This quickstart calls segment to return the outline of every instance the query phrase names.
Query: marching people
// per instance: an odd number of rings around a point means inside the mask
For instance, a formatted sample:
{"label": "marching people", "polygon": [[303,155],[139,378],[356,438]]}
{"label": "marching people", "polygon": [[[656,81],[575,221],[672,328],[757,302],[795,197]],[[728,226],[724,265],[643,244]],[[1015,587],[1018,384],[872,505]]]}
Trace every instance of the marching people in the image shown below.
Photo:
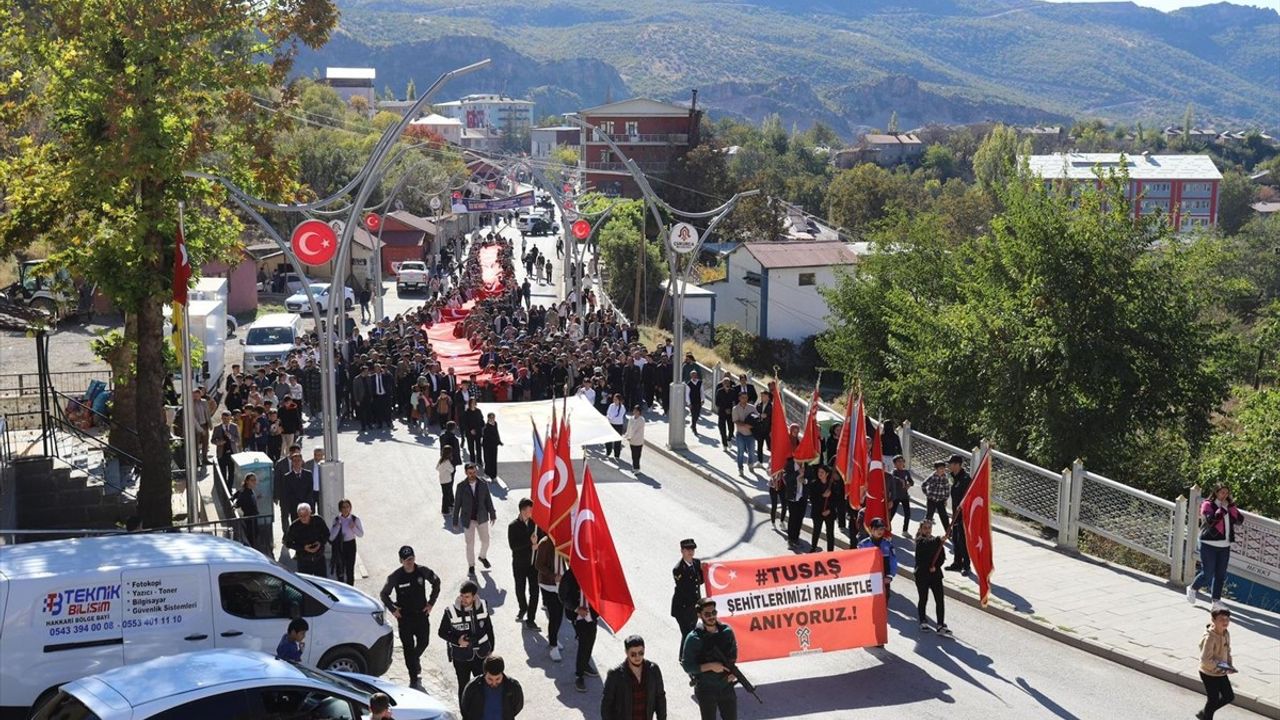
{"label": "marching people", "polygon": [[495,644],[491,617],[487,604],[478,595],[479,587],[473,580],[467,580],[462,585],[458,596],[454,603],[444,610],[438,630],[438,636],[447,642],[447,656],[454,668],[458,682],[459,702],[462,703],[463,692],[472,678],[482,675],[483,662],[492,652]]}
{"label": "marching people", "polygon": [[[405,545],[400,548],[398,554],[401,566],[389,575],[380,593],[380,598],[384,606],[397,620],[399,637],[402,647],[411,687],[422,691],[420,658],[429,643],[430,631],[429,615],[439,596],[441,583],[439,578],[430,568],[417,564],[412,546]],[[429,584],[430,590],[429,597],[426,589]],[[395,592],[394,603],[391,597]]]}
{"label": "marching people", "polygon": [[354,586],[354,571],[356,555],[356,539],[364,536],[364,530],[361,519],[352,513],[352,502],[348,499],[342,499],[339,503],[339,515],[335,516],[329,535],[330,542],[334,544],[335,561],[339,571],[337,579]]}
{"label": "marching people", "polygon": [[717,411],[718,427],[723,449],[727,449],[733,429],[732,418],[732,410],[737,401],[738,394],[733,386],[731,377],[727,376],[722,379],[721,387],[716,390],[714,398],[715,406]]}
{"label": "marching people", "polygon": [[481,432],[481,443],[485,475],[491,480],[497,480],[498,447],[503,445],[499,432],[495,413],[489,413]]}
{"label": "marching people", "polygon": [[1208,584],[1214,609],[1222,607],[1221,596],[1224,588],[1232,544],[1236,539],[1236,527],[1243,522],[1243,517],[1233,500],[1228,486],[1219,483],[1214,489],[1212,494],[1202,502],[1200,510],[1201,526],[1199,544],[1201,569],[1186,590],[1188,601],[1194,605],[1197,590]]}
{"label": "marching people", "polygon": [[972,482],[972,478],[963,467],[963,457],[954,453],[949,460],[949,472],[952,484],[950,493],[953,513],[952,536],[954,561],[946,570],[959,572],[966,577],[970,574],[970,560],[967,547],[963,519],[960,515],[960,506],[967,491]]}
{"label": "marching people", "polygon": [[[925,518],[918,526],[915,538],[915,566],[914,570],[915,582],[918,595],[917,612],[921,631],[936,630],[939,634],[946,635],[952,634],[945,622],[945,600],[942,565],[945,561],[944,541],[942,537],[932,535],[933,525],[931,519]],[[933,595],[935,608],[936,626],[931,626],[928,621],[927,612],[927,601],[929,593]]]}
{"label": "marching people", "polygon": [[549,535],[542,535],[534,550],[534,565],[538,580],[538,585],[548,621],[547,636],[550,657],[555,662],[562,662],[562,647],[559,642],[559,630],[565,613],[559,595],[559,586],[563,577],[564,559],[556,552],[554,542]]}
{"label": "marching people", "polygon": [[736,449],[736,459],[739,475],[744,476],[744,458],[748,463],[754,469],[758,460],[755,450],[755,438],[753,432],[753,419],[756,415],[756,408],[749,403],[749,395],[744,392],[739,392],[736,403],[731,410],[731,418],[734,428],[734,437]]}
{"label": "marching people", "polygon": [[297,519],[287,529],[285,543],[294,552],[298,572],[326,578],[326,566],[324,548],[330,536],[322,522],[314,520],[310,504],[304,502],[297,505]]}
{"label": "marching people", "polygon": [[641,405],[634,405],[630,416],[627,421],[625,438],[629,446],[632,466],[633,471],[638,473],[640,469],[640,459],[644,444],[644,433],[646,422],[642,414],[642,409]]}
{"label": "marching people", "polygon": [[687,538],[680,541],[681,558],[673,568],[674,589],[671,604],[671,615],[677,622],[680,632],[680,640],[679,647],[682,652],[684,639],[697,623],[697,606],[704,577],[700,560],[694,557],[697,546],[693,538]]}
{"label": "marching people", "polygon": [[925,519],[931,520],[937,514],[944,529],[949,525],[946,503],[950,495],[950,481],[946,474],[947,462],[939,460],[933,463],[934,472],[924,481],[922,488],[926,497],[926,504]]}
{"label": "marching people", "polygon": [[482,663],[482,675],[471,680],[463,691],[460,706],[462,720],[513,720],[523,710],[524,698],[522,688],[519,682],[505,673],[505,664],[502,657],[491,653]]}
{"label": "marching people", "polygon": [[884,593],[887,599],[889,595],[891,583],[897,572],[897,562],[896,553],[891,540],[885,537],[885,522],[879,517],[872,519],[869,526],[869,535],[858,544],[859,548],[878,547],[884,558],[883,567]]}
{"label": "marching people", "polygon": [[454,503],[454,474],[456,465],[454,460],[456,448],[442,444],[439,459],[436,466],[436,470],[441,492],[441,510],[443,515],[448,516],[452,511]]}
{"label": "marching people", "polygon": [[523,621],[526,627],[536,631],[540,629],[536,623],[535,618],[538,606],[538,594],[537,575],[533,561],[534,549],[538,539],[539,531],[532,519],[533,500],[523,497],[519,502],[519,515],[508,524],[508,543],[512,553],[512,569],[519,610],[516,617],[517,622]]}
{"label": "marching people", "polygon": [[736,639],[731,627],[718,622],[716,601],[705,597],[698,601],[697,607],[699,619],[695,627],[685,639],[682,654],[682,668],[692,677],[695,697],[699,708],[701,720],[716,720],[718,712],[720,720],[737,720],[737,701],[734,686],[737,680],[726,664],[736,664],[738,651]]}
{"label": "marching people", "polygon": [[904,456],[898,454],[893,457],[893,469],[886,477],[886,481],[889,487],[889,498],[892,502],[887,518],[890,526],[900,507],[903,514],[903,535],[908,534],[911,515],[909,489],[914,486],[914,480],[910,472],[906,467]]}
{"label": "marching people", "polygon": [[480,537],[480,547],[479,560],[486,570],[492,567],[487,557],[489,545],[491,523],[496,521],[496,512],[487,482],[478,478],[478,469],[475,463],[467,463],[464,468],[466,476],[458,487],[452,515],[452,523],[454,530],[458,529],[460,518],[464,525],[466,554],[469,568],[468,575],[475,578],[475,540],[477,532]]}
{"label": "marching people", "polygon": [[631,635],[624,640],[626,659],[621,663],[607,672],[601,703],[601,720],[667,720],[666,694],[661,671],[658,665],[645,658],[645,646],[643,638],[638,635]]}
{"label": "marching people", "polygon": [[697,370],[691,370],[688,374],[688,380],[686,384],[686,405],[688,409],[690,426],[693,434],[698,436],[698,423],[703,402],[703,382]]}
{"label": "marching people", "polygon": [[1234,701],[1234,694],[1229,678],[1236,670],[1233,664],[1228,626],[1230,622],[1231,612],[1224,607],[1211,609],[1211,622],[1207,626],[1199,645],[1201,652],[1199,667],[1200,676],[1206,692],[1206,702],[1204,708],[1195,715],[1199,720],[1212,720],[1216,711]]}
{"label": "marching people", "polygon": [[818,552],[820,539],[824,526],[827,534],[827,552],[834,551],[834,526],[838,515],[839,491],[835,484],[834,473],[825,465],[819,465],[816,470],[816,478],[809,486],[808,494],[810,499],[813,527],[811,546],[810,552]]}
{"label": "marching people", "polygon": [[575,689],[579,692],[586,692],[585,676],[598,677],[598,673],[591,660],[598,629],[597,623],[599,616],[589,604],[577,581],[571,568],[565,571],[560,581],[559,594],[566,618],[571,619],[577,641],[577,648],[575,660]]}
{"label": "marching people", "polygon": [[478,462],[480,458],[481,437],[485,422],[484,414],[477,407],[478,398],[473,393],[467,401],[465,409],[461,410],[459,423],[465,442],[468,459],[473,462]]}
{"label": "marching people", "polygon": [[[789,458],[784,466],[783,475],[784,482],[783,491],[787,506],[785,512],[789,515],[786,526],[787,532],[788,548],[793,551],[798,550],[805,511],[808,503],[807,484],[803,467],[793,458]],[[791,431],[793,442],[797,440],[799,429],[798,424],[791,424]]]}
{"label": "marching people", "polygon": [[301,451],[291,453],[289,460],[289,465],[283,474],[276,479],[275,492],[280,502],[282,520],[287,528],[298,517],[297,508],[302,503],[310,504],[309,499],[311,494],[312,483],[305,470]]}
{"label": "marching people", "polygon": [[619,440],[606,444],[606,458],[611,454],[616,459],[620,459],[622,440],[626,433],[627,414],[621,393],[615,393],[606,411],[606,419],[618,434]]}
{"label": "marching people", "polygon": [[223,411],[221,415],[221,424],[214,428],[212,435],[212,440],[216,447],[217,463],[224,478],[231,478],[232,455],[240,451],[241,443],[241,434],[239,428],[232,423],[232,416],[231,412]]}

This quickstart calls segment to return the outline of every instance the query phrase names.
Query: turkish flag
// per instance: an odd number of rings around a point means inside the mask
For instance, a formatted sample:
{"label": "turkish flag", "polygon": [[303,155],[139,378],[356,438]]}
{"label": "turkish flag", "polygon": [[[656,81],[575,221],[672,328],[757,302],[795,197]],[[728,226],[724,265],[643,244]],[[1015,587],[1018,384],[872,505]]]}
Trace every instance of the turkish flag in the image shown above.
{"label": "turkish flag", "polygon": [[819,398],[817,388],[815,387],[809,406],[800,441],[794,450],[794,457],[798,463],[807,463],[817,459],[821,452],[821,444],[820,429],[817,422],[818,402]]}
{"label": "turkish flag", "polygon": [[854,406],[860,401],[860,397],[856,399],[851,389],[847,399],[845,412],[842,421],[841,430],[833,465],[834,469],[842,479],[845,492],[849,496],[849,486],[851,458],[851,437],[849,430],[853,422],[856,411]]}
{"label": "turkish flag", "polygon": [[866,469],[866,510],[863,520],[864,526],[869,527],[872,519],[879,518],[885,522],[885,529],[886,535],[891,535],[887,514],[885,471],[883,465],[880,433],[878,427],[872,441],[871,455],[867,458]]}
{"label": "turkish flag", "polygon": [[791,458],[793,451],[784,405],[782,401],[777,381],[771,383],[772,409],[770,433],[770,476],[775,477],[783,472],[787,461]]}
{"label": "turkish flag", "polygon": [[554,464],[555,476],[555,486],[551,489],[550,504],[550,525],[547,531],[559,553],[567,556],[572,539],[572,514],[578,499],[578,492],[569,451],[570,447],[570,431],[566,416],[562,415],[560,428],[558,433]]}
{"label": "turkish flag", "polygon": [[615,634],[623,627],[636,609],[602,509],[589,468],[584,465],[584,476],[580,501],[572,521],[572,546],[569,555],[569,564],[589,604]]}
{"label": "turkish flag", "polygon": [[860,394],[855,401],[851,421],[843,428],[838,463],[844,463],[839,467],[845,479],[846,493],[852,507],[860,506],[862,502],[862,494],[866,486],[867,478],[867,440],[865,430],[865,411],[862,397]]}
{"label": "turkish flag", "polygon": [[180,222],[179,230],[176,240],[174,261],[172,311],[171,317],[172,325],[172,341],[175,353],[179,358],[183,358],[184,350],[183,336],[185,332],[184,311],[188,301],[189,283],[192,276],[192,271]]}
{"label": "turkish flag", "polygon": [[[533,502],[532,518],[538,527],[550,535],[551,517],[551,491],[555,485],[555,462],[558,457],[557,449],[558,441],[554,405],[552,409],[553,417],[547,442],[543,447],[540,462],[533,472],[531,487],[531,498]],[[534,431],[536,436],[536,425]]]}
{"label": "turkish flag", "polygon": [[982,456],[972,482],[956,511],[963,524],[969,556],[978,581],[980,602],[984,608],[989,600],[990,578],[994,570],[990,512],[991,496],[991,454],[989,449]]}

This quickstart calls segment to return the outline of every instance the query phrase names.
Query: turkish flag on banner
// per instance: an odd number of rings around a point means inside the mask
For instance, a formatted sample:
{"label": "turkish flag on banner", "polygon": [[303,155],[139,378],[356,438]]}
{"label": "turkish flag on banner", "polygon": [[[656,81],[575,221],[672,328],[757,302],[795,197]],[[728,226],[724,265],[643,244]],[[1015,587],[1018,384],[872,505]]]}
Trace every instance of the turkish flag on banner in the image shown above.
{"label": "turkish flag on banner", "polygon": [[555,469],[555,486],[552,490],[550,502],[550,526],[547,530],[560,554],[567,555],[572,541],[572,514],[578,499],[578,492],[570,452],[570,431],[566,415],[562,415],[560,428],[558,434],[554,465]]}
{"label": "turkish flag on banner", "polygon": [[991,495],[991,453],[989,448],[981,458],[971,484],[957,510],[963,524],[967,548],[978,581],[980,602],[983,607],[987,605],[990,587],[990,577],[994,571],[990,513]]}
{"label": "turkish flag on banner", "polygon": [[615,634],[623,627],[636,609],[589,469],[584,462],[584,476],[579,504],[573,516],[572,529],[572,545],[569,564],[589,604]]}
{"label": "turkish flag on banner", "polygon": [[887,607],[882,571],[884,558],[877,547],[832,552],[704,563],[707,596],[716,601],[719,620],[732,628],[738,644],[738,662],[803,655],[885,644],[888,638]]}
{"label": "turkish flag on banner", "polygon": [[872,440],[872,448],[866,464],[866,511],[863,520],[864,526],[869,527],[872,519],[879,518],[885,522],[885,532],[887,537],[892,534],[887,515],[886,486],[879,426]]}
{"label": "turkish flag on banner", "polygon": [[849,495],[849,507],[863,507],[863,492],[867,487],[867,429],[867,417],[863,410],[863,396],[859,395],[854,408],[854,418],[850,423],[845,425],[845,433],[849,440],[849,455],[840,455],[840,461],[845,461],[845,467],[840,469],[845,478],[845,490]]}
{"label": "turkish flag on banner", "polygon": [[770,433],[770,476],[775,477],[783,472],[787,461],[791,458],[793,451],[784,405],[781,398],[779,386],[776,381],[771,383],[772,409]]}
{"label": "turkish flag on banner", "polygon": [[[555,485],[557,450],[558,440],[554,406],[552,412],[553,416],[548,439],[543,448],[541,459],[534,472],[531,484],[532,518],[538,527],[550,535],[552,502],[550,494]],[[536,425],[534,431],[536,436]]]}
{"label": "turkish flag on banner", "polygon": [[821,443],[820,430],[817,420],[819,394],[816,386],[811,398],[802,432],[801,440],[794,450],[794,457],[798,463],[807,463],[817,459],[821,452]]}

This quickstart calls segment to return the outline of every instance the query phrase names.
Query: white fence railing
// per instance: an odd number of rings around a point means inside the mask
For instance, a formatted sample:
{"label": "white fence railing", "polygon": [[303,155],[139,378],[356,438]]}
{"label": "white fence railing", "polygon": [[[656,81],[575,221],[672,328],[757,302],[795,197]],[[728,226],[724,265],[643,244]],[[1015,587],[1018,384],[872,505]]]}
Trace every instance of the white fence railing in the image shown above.
{"label": "white fence railing", "polygon": [[[1169,501],[1085,470],[1081,462],[1057,473],[998,451],[993,453],[992,501],[1011,513],[1056,531],[1058,546],[1078,550],[1080,531],[1087,531],[1169,565],[1169,578],[1177,583],[1189,583],[1195,573],[1195,557],[1198,552],[1199,510],[1202,499],[1198,486],[1190,488],[1190,497]],[[1247,512],[1232,552],[1229,568],[1234,575],[1280,591],[1280,522]],[[970,467],[976,466],[977,449],[967,450],[915,430],[905,420],[898,430],[908,468],[920,478],[932,473],[933,462],[958,454],[970,459]],[[714,393],[726,373],[719,365],[713,368],[698,364],[707,406],[714,412]],[[781,394],[789,422],[802,422],[810,399],[784,388]],[[842,418],[838,409],[820,401],[819,409]],[[768,384],[752,379],[759,391],[764,391]]]}

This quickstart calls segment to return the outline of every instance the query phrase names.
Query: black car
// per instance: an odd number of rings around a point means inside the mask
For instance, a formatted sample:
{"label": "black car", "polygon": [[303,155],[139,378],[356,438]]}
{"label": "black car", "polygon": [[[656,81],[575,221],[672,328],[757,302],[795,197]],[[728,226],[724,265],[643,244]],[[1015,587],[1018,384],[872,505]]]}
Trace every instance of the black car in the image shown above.
{"label": "black car", "polygon": [[539,218],[534,220],[530,230],[527,234],[537,236],[553,235],[559,233],[559,226],[544,219]]}

